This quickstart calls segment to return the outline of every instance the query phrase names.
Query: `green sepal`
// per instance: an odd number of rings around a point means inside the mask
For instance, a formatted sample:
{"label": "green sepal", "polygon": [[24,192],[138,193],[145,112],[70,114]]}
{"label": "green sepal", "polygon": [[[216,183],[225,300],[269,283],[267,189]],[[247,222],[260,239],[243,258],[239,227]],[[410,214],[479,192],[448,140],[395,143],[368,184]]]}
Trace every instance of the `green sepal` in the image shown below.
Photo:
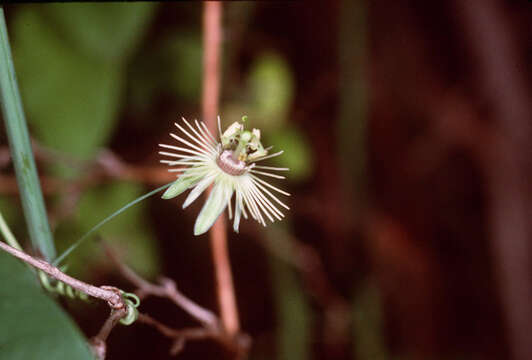
{"label": "green sepal", "polygon": [[186,190],[197,183],[201,177],[199,176],[187,176],[186,173],[181,176],[165,191],[161,197],[164,199],[171,199],[179,195]]}
{"label": "green sepal", "polygon": [[222,182],[216,183],[196,220],[194,228],[194,235],[200,235],[207,232],[228,204],[229,200],[233,193],[233,188]]}

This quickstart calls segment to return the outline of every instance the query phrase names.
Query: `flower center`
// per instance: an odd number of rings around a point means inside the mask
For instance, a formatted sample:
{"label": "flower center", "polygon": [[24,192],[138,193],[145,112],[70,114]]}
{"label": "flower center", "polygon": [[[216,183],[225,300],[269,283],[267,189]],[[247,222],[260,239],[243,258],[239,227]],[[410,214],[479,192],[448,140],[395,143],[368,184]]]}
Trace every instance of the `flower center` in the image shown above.
{"label": "flower center", "polygon": [[233,151],[229,150],[225,150],[217,157],[216,162],[221,170],[230,175],[237,176],[244,174],[247,170],[246,169],[246,162],[239,160],[235,160],[233,157]]}

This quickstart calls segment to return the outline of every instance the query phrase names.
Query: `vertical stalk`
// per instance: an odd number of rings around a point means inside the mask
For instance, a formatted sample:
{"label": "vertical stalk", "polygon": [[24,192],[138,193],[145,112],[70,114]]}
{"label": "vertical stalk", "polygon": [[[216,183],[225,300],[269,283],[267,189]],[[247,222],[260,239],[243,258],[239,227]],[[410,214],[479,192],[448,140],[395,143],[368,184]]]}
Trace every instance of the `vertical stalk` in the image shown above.
{"label": "vertical stalk", "polygon": [[[222,2],[204,2],[203,25],[203,83],[202,104],[203,118],[212,133],[217,133],[216,118],[218,110],[220,86],[220,59]],[[222,324],[230,336],[235,335],[239,330],[239,319],[227,246],[226,221],[223,213],[210,230],[210,237],[213,259],[215,267],[218,299],[221,315]]]}
{"label": "vertical stalk", "polygon": [[7,32],[3,8],[0,6],[0,100],[10,148],[10,152],[14,166],[25,217],[29,232],[30,239],[33,245],[44,257],[48,261],[52,260],[56,254],[52,236],[49,225],[31,146],[15,73]]}

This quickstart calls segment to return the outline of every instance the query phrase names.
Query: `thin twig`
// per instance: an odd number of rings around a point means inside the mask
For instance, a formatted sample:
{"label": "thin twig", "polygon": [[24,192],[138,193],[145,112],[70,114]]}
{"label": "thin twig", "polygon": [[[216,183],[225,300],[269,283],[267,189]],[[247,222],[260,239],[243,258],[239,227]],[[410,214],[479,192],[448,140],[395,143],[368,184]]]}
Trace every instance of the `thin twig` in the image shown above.
{"label": "thin twig", "polygon": [[197,304],[177,290],[174,280],[166,278],[162,278],[159,285],[154,284],[147,281],[141,277],[125,264],[119,260],[117,256],[108,245],[103,244],[106,253],[124,277],[138,288],[137,293],[143,297],[150,295],[167,298],[173,302],[202,324],[207,327],[212,329],[219,328],[219,322],[217,317],[213,313]]}
{"label": "thin twig", "polygon": [[112,312],[105,322],[100,331],[97,335],[93,337],[90,341],[91,348],[95,356],[99,360],[105,360],[106,356],[107,349],[106,342],[109,335],[112,330],[116,325],[127,313],[127,309],[125,307]]}
{"label": "thin twig", "polygon": [[219,332],[214,330],[203,327],[182,329],[178,330],[169,327],[146,314],[139,314],[138,321],[145,324],[152,326],[165,336],[174,340],[173,346],[171,348],[170,353],[175,356],[183,350],[188,340],[218,339],[219,339]]}
{"label": "thin twig", "polygon": [[110,307],[116,310],[125,308],[127,307],[118,289],[113,287],[107,286],[98,287],[85,283],[66,274],[54,266],[43,260],[35,258],[0,241],[0,248],[30,265],[44,272],[50,276],[70,286],[75,289],[87,294],[95,298],[107,301]]}
{"label": "thin twig", "polygon": [[109,258],[125,278],[137,287],[136,293],[140,297],[153,296],[157,296],[169,299],[203,325],[202,327],[182,329],[173,329],[145,314],[139,314],[138,321],[154,327],[165,336],[175,340],[170,352],[174,355],[181,351],[185,345],[187,340],[198,340],[210,338],[221,344],[234,353],[239,357],[245,355],[250,347],[251,341],[249,336],[243,333],[229,334],[223,326],[217,316],[213,313],[197,304],[178,291],[174,281],[167,278],[161,278],[160,285],[154,284],[142,278],[135,272],[120,260],[116,254],[110,247],[103,243],[104,248]]}
{"label": "thin twig", "polygon": [[167,337],[172,338],[182,338],[198,340],[200,339],[213,338],[219,336],[218,332],[204,327],[189,328],[181,329],[177,330],[169,327],[155,319],[146,314],[141,313],[139,316],[138,321],[149,325],[154,327],[161,333]]}
{"label": "thin twig", "polygon": [[[220,82],[220,59],[222,2],[205,2],[204,7],[203,32],[203,44],[204,50],[203,65],[204,69],[202,101],[204,119],[211,132],[217,133],[215,121],[218,109]],[[227,246],[227,240],[225,218],[223,214],[221,215],[210,230],[211,245],[216,275],[218,299],[223,326],[230,335],[235,335],[240,331],[239,319]]]}

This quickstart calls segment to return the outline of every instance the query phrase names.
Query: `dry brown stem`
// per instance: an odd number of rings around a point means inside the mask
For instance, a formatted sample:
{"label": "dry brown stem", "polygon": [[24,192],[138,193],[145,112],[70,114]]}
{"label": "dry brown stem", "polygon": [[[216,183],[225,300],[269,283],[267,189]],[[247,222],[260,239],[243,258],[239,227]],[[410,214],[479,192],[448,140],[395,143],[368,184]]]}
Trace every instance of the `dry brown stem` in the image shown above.
{"label": "dry brown stem", "polygon": [[177,288],[174,281],[164,277],[160,279],[159,284],[154,284],[147,281],[141,277],[129,267],[119,260],[116,254],[112,251],[110,247],[104,244],[105,251],[108,256],[125,278],[137,287],[136,293],[139,297],[144,298],[148,296],[154,296],[166,298],[172,301],[195,319],[206,327],[215,329],[220,328],[218,318],[213,313],[197,304],[180,292]]}
{"label": "dry brown stem", "polygon": [[122,309],[127,307],[117,288],[106,286],[97,287],[83,282],[64,273],[56,267],[43,260],[35,258],[0,241],[0,248],[30,265],[42,271],[48,275],[68,285],[77,290],[95,298],[107,301],[110,307],[115,310]]}
{"label": "dry brown stem", "polygon": [[97,360],[105,360],[106,356],[107,349],[106,342],[109,335],[112,330],[116,325],[127,313],[127,308],[122,308],[111,312],[98,334],[90,340],[91,349]]}
{"label": "dry brown stem", "polygon": [[121,275],[137,287],[135,292],[139,297],[144,298],[148,296],[156,296],[168,299],[186,312],[192,317],[199,322],[202,326],[197,328],[175,329],[171,328],[146,314],[139,314],[138,321],[153,327],[166,337],[174,339],[174,343],[171,349],[170,353],[174,355],[181,351],[184,347],[187,341],[192,340],[213,339],[235,354],[246,354],[250,344],[249,337],[245,334],[239,333],[230,335],[222,325],[220,319],[213,313],[197,304],[180,292],[177,288],[174,281],[164,277],[159,280],[159,284],[154,284],[142,278],[135,272],[120,260],[113,250],[107,245],[103,244],[106,252],[109,258],[118,269]]}
{"label": "dry brown stem", "polygon": [[[203,118],[212,133],[217,133],[216,118],[218,109],[220,82],[220,54],[222,30],[221,26],[222,8],[222,2],[205,2],[204,7],[203,30],[203,44],[204,50],[203,65],[204,69],[202,102],[203,106]],[[210,230],[210,236],[213,259],[215,265],[218,299],[222,323],[228,334],[235,335],[240,331],[239,319],[227,246],[226,222],[223,213]]]}

